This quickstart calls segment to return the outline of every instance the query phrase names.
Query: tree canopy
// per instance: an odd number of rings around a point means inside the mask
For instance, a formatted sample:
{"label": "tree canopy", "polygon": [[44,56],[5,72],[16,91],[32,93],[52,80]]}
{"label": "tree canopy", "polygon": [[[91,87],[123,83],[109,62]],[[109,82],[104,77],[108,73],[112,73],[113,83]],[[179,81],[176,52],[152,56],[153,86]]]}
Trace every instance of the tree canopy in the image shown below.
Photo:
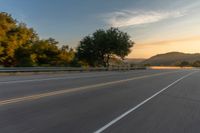
{"label": "tree canopy", "polygon": [[9,14],[5,13],[0,13],[0,63],[5,65],[6,66],[11,66],[16,64],[16,61],[14,56],[15,54],[15,50],[24,45],[32,43],[34,40],[38,39],[37,35],[33,29],[31,28],[27,28],[27,26],[25,24],[21,23],[17,23],[17,21],[12,18]]}
{"label": "tree canopy", "polygon": [[73,49],[67,50],[69,49],[62,49],[69,46],[63,46],[61,49],[58,45],[58,42],[54,39],[53,38],[45,39],[40,40],[39,37],[32,27],[31,28],[27,27],[25,23],[19,23],[8,14],[3,12],[0,12],[0,65],[7,66],[69,66],[74,57],[75,52]]}
{"label": "tree canopy", "polygon": [[131,51],[131,46],[132,48],[134,43],[130,38],[130,37],[127,33],[123,32],[116,28],[111,28],[107,30],[105,30],[101,29],[96,31],[92,35],[84,37],[80,42],[80,43],[77,49],[77,55],[78,59],[86,63],[91,66],[105,66],[105,67],[109,66],[109,60],[113,57],[124,59],[124,57],[128,55]]}
{"label": "tree canopy", "polygon": [[134,43],[130,38],[130,37],[127,33],[123,32],[116,28],[111,28],[107,30],[100,29],[95,32],[91,35],[85,37],[81,40],[79,45],[76,50],[71,48],[67,45],[59,45],[59,42],[52,38],[44,39],[40,39],[39,35],[36,32],[33,28],[29,28],[26,24],[20,23],[16,20],[9,14],[4,12],[0,12],[0,66],[12,67],[19,66],[27,67],[32,66],[78,66],[82,65],[93,66],[105,66],[105,67],[109,66],[110,60],[122,59],[130,53],[130,50]]}

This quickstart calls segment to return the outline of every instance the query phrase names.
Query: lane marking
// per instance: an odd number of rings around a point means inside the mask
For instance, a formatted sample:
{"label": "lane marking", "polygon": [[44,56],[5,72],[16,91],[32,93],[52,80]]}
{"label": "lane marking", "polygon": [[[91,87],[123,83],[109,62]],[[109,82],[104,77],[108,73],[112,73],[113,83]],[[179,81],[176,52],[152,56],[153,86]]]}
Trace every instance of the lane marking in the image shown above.
{"label": "lane marking", "polygon": [[135,77],[121,80],[108,82],[104,83],[94,84],[96,85],[91,85],[80,87],[68,89],[56,91],[49,92],[40,94],[36,94],[22,97],[9,99],[0,101],[0,106],[24,101],[33,100],[39,99],[52,96],[64,94],[74,92],[85,90],[93,88],[101,87],[115,84],[127,82],[129,81],[142,79],[152,77],[164,75],[177,72],[179,71],[171,72],[166,72],[154,74],[141,76],[139,77]]}
{"label": "lane marking", "polygon": [[101,74],[103,75],[99,75],[93,76],[95,75],[87,76],[81,76],[67,77],[59,77],[53,78],[55,77],[51,78],[52,77],[43,79],[42,78],[40,79],[35,79],[21,80],[16,80],[4,81],[0,81],[0,84],[6,84],[19,83],[34,82],[47,81],[52,80],[56,80],[69,79],[84,78],[100,77],[112,75],[113,74]]}
{"label": "lane marking", "polygon": [[197,71],[190,73],[178,79],[169,85],[159,91],[150,97],[140,103],[134,107],[122,114],[108,123],[99,129],[94,132],[95,133],[101,133],[113,125],[119,121],[123,118],[127,116],[127,115],[131,113],[146,103],[157,96],[161,93],[166,90],[172,86],[176,84],[182,80],[188,77],[197,72]]}
{"label": "lane marking", "polygon": [[16,80],[4,81],[0,81],[0,85],[3,84],[10,84],[19,83],[34,82],[39,82],[53,80],[58,80],[67,79],[71,79],[86,78],[101,77],[105,76],[116,75],[121,75],[118,73],[102,73],[104,74],[96,75],[82,76],[67,77],[57,77],[43,78],[39,79],[41,78],[37,79],[33,79],[21,80]]}

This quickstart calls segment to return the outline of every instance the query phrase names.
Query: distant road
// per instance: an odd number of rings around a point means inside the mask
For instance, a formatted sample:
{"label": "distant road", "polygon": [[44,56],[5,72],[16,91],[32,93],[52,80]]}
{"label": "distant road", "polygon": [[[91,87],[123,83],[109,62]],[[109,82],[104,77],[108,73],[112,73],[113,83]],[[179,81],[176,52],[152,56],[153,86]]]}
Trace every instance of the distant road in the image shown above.
{"label": "distant road", "polygon": [[191,69],[186,70],[146,70],[124,71],[95,72],[52,74],[47,74],[12,76],[0,76],[0,133],[94,133],[169,133],[200,133],[200,74],[199,70]]}

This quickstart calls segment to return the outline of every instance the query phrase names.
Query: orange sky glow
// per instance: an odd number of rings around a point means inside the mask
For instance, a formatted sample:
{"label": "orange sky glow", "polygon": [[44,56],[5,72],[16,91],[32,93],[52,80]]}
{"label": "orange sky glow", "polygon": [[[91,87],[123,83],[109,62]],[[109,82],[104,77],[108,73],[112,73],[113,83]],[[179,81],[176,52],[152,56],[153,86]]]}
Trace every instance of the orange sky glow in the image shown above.
{"label": "orange sky glow", "polygon": [[171,40],[159,41],[152,42],[140,43],[136,43],[134,46],[133,50],[128,57],[129,58],[148,58],[155,55],[155,54],[159,54],[169,52],[175,51],[177,52],[194,53],[200,53],[200,36],[196,36],[192,37],[184,38]]}

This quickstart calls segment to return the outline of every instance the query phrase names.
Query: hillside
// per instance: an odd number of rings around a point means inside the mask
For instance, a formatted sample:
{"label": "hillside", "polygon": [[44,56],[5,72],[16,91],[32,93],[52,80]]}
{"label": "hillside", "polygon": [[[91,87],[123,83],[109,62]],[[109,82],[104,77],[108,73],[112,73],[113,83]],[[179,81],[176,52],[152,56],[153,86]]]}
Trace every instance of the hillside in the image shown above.
{"label": "hillside", "polygon": [[125,62],[132,64],[138,64],[146,60],[142,58],[128,58],[124,60],[126,61]]}
{"label": "hillside", "polygon": [[171,53],[159,54],[148,59],[142,62],[142,64],[148,64],[158,66],[164,66],[162,65],[167,66],[165,65],[169,66],[176,65],[176,64],[181,62],[184,61],[190,62],[194,62],[198,60],[200,60],[200,55],[199,53],[195,54],[189,54],[177,52],[169,52]]}

